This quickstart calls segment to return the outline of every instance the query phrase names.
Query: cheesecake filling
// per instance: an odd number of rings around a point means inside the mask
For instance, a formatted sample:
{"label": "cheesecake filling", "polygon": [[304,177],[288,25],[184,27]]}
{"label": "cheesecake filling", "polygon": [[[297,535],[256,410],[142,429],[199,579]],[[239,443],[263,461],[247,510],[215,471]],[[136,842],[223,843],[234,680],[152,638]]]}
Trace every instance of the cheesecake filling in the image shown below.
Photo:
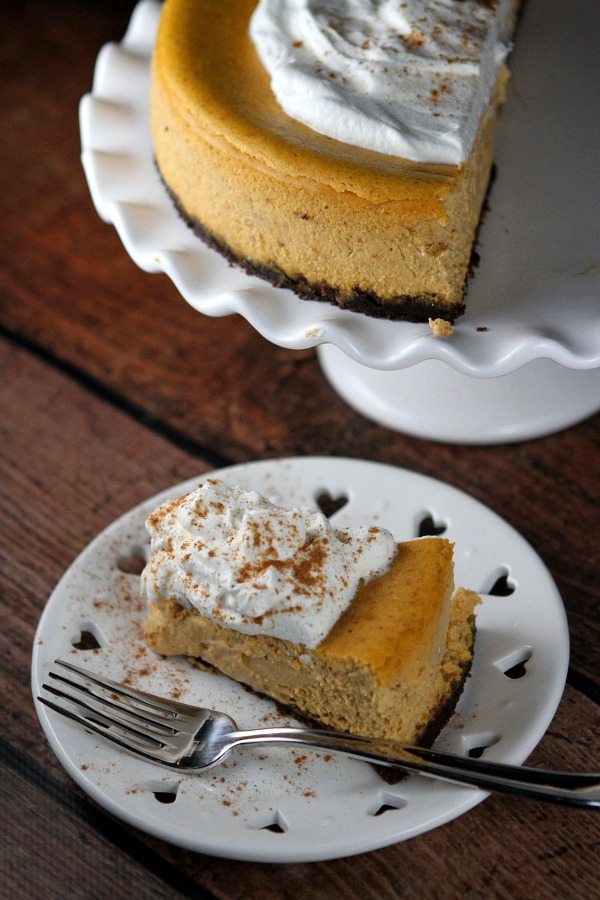
{"label": "cheesecake filling", "polygon": [[360,585],[387,571],[396,553],[395,538],[386,530],[372,526],[335,529],[324,515],[310,508],[281,508],[255,493],[209,478],[188,495],[162,504],[145,522],[151,538],[151,556],[142,574],[142,590],[150,602],[173,599],[184,608],[192,608],[222,626],[248,634],[271,635],[312,649],[321,643],[351,603]]}
{"label": "cheesecake filling", "polygon": [[350,145],[418,162],[458,165],[467,159],[501,68],[509,50],[507,36],[512,0],[302,0],[260,0],[250,22],[250,36],[258,55],[271,80],[272,92],[286,114],[317,132]]}

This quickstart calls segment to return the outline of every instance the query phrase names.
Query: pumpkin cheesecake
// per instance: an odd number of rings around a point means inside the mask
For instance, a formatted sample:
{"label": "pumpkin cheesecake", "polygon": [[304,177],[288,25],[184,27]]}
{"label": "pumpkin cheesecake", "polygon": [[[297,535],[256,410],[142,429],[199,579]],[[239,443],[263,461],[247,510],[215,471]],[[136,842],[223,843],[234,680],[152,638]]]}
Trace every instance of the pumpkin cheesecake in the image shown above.
{"label": "pumpkin cheesecake", "polygon": [[160,174],[179,212],[200,237],[246,271],[293,290],[303,298],[325,300],[370,315],[427,322],[429,318],[455,319],[464,309],[463,299],[475,234],[491,173],[494,131],[508,73],[503,63],[517,0],[410,0],[403,4],[354,2],[351,15],[341,3],[279,0],[165,0],[151,67],[151,125],[154,154]]}
{"label": "pumpkin cheesecake", "polygon": [[465,589],[453,590],[452,544],[441,538],[423,538],[397,544],[389,532],[373,527],[335,529],[325,517],[313,510],[277,508],[259,495],[209,480],[187,496],[163,504],[146,522],[152,541],[151,556],[141,578],[149,609],[144,633],[149,646],[160,654],[199,658],[225,674],[327,726],[359,735],[396,739],[408,743],[431,741],[453,711],[472,660],[476,594]]}

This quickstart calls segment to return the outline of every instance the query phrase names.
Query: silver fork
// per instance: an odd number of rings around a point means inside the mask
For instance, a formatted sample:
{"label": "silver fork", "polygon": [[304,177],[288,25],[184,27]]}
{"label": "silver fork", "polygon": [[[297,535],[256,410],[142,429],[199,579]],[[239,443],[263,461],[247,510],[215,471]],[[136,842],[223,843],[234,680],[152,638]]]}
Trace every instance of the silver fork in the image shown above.
{"label": "silver fork", "polygon": [[402,746],[391,740],[375,740],[319,729],[284,727],[239,730],[232,718],[220,711],[198,707],[164,698],[123,685],[62,660],[56,660],[55,664],[61,671],[49,671],[50,682],[42,684],[45,691],[71,705],[66,706],[42,696],[37,699],[55,711],[77,722],[87,730],[104,737],[128,751],[160,765],[187,770],[200,770],[219,764],[236,746],[252,744],[290,744],[343,753],[354,758],[448,781],[569,805],[600,808],[600,773],[571,773],[499,764],[455,756],[424,748]]}

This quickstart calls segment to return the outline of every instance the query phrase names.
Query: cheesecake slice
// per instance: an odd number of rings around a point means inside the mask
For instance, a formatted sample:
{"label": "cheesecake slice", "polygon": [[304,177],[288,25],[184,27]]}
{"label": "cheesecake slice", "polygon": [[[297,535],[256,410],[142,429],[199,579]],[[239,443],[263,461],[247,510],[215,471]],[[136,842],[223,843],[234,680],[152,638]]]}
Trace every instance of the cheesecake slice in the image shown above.
{"label": "cheesecake slice", "polygon": [[[212,588],[207,602],[194,596],[197,589],[203,594],[201,565],[192,565],[195,544],[203,544],[198,553],[214,551],[203,530],[192,533],[194,525],[211,519],[211,503],[224,504],[221,486],[216,500],[207,500],[211,486],[202,497],[184,498],[162,507],[148,520],[154,549],[142,578],[149,604],[144,637],[151,648],[163,655],[182,655],[203,660],[218,670],[306,716],[335,729],[362,735],[396,739],[405,743],[430,742],[454,710],[472,661],[476,594],[464,589],[454,590],[452,544],[443,538],[423,538],[398,544],[386,542],[384,564],[368,577],[353,578],[352,565],[361,565],[360,540],[378,541],[380,529],[363,529],[357,541],[350,528],[336,532],[322,516],[305,541],[297,546],[269,538],[252,558],[238,559],[238,577],[255,584],[272,567],[291,576],[291,595],[299,600],[294,612],[288,600],[257,615],[238,614],[233,597],[238,586],[232,576],[231,547],[256,545],[256,517],[245,515],[251,541],[235,529],[226,536],[219,530],[223,553],[218,565],[228,588],[218,601]],[[324,626],[325,634],[290,619],[314,616],[313,602],[327,613],[333,601],[328,585],[351,586],[342,611]],[[332,583],[321,575],[331,561],[320,554],[323,545],[336,554],[336,543],[346,548],[354,542],[340,578],[337,571]],[[231,507],[223,516],[239,523],[245,517]],[[313,598],[303,606],[306,584],[316,588]],[[260,518],[260,533],[268,532],[268,518]],[[272,506],[275,533],[280,509]],[[282,630],[273,620],[284,614]],[[305,556],[309,546],[314,546],[313,557]],[[280,551],[288,545],[290,558]],[[190,501],[195,512],[189,515]]]}
{"label": "cheesecake slice", "polygon": [[[315,31],[310,40],[283,35],[285,58],[272,79],[250,34],[257,0],[165,0],[153,59],[150,103],[153,148],[159,172],[180,214],[203,240],[250,273],[292,290],[305,299],[325,300],[373,316],[427,322],[430,317],[452,321],[461,314],[475,236],[491,172],[496,121],[504,96],[507,70],[502,61],[519,0],[460,0],[445,5],[416,0],[377,12],[377,4],[367,4],[367,20],[347,22],[341,3],[308,4]],[[349,112],[370,98],[370,83],[357,99],[348,85],[353,78],[359,85],[370,79],[392,98],[402,89],[409,122],[387,130],[408,135],[405,157],[392,142],[371,141],[372,109],[349,135],[336,124],[352,120]],[[318,109],[320,116],[315,127],[288,114],[281,104],[273,86],[282,70],[296,85],[310,63],[313,67],[305,98],[296,102],[301,114]],[[330,104],[335,114],[310,97],[319,77],[327,89],[341,88]],[[261,14],[284,19],[284,8],[299,4],[261,2]],[[325,51],[323,63],[298,55],[327,40],[334,49]],[[400,17],[397,28],[375,29],[377,15]],[[357,63],[356,70],[331,68],[340,57]],[[267,30],[263,43],[268,52],[273,35]],[[379,58],[390,51],[390,69]],[[367,37],[360,43],[352,29]],[[259,42],[265,27],[256,27]]]}

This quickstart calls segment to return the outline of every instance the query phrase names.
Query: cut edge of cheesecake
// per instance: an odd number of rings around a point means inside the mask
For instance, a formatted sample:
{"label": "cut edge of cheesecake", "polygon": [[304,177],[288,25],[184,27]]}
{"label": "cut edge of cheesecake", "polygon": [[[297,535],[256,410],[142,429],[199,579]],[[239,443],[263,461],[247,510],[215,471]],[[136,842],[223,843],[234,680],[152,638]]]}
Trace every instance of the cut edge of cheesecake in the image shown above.
{"label": "cut edge of cheesecake", "polygon": [[187,213],[182,203],[163,177],[156,159],[155,164],[160,178],[178,214],[186,224],[207,246],[221,254],[229,263],[240,267],[249,275],[258,277],[276,287],[289,289],[302,299],[329,303],[342,309],[376,318],[398,321],[424,322],[431,318],[440,318],[453,324],[465,311],[465,305],[462,301],[467,291],[468,280],[472,275],[477,263],[478,255],[476,250],[477,232],[472,245],[471,256],[463,286],[461,301],[452,303],[441,302],[435,293],[397,295],[390,299],[383,299],[374,292],[357,287],[349,291],[343,290],[324,281],[312,282],[303,275],[291,276],[274,264],[260,263],[240,254],[236,254],[224,240],[214,234],[196,218]]}
{"label": "cut edge of cheesecake", "polygon": [[[461,588],[454,591],[452,573],[452,544],[440,538],[424,538],[398,545],[399,551],[387,573],[361,585],[353,601],[327,636],[314,650],[271,635],[247,634],[224,626],[192,609],[185,608],[172,599],[162,599],[149,603],[144,635],[150,648],[165,656],[177,655],[198,659],[305,717],[337,730],[365,736],[395,739],[407,744],[430,744],[452,715],[471,667],[475,632],[475,607],[479,601],[477,593]],[[403,609],[394,620],[392,605]]]}

